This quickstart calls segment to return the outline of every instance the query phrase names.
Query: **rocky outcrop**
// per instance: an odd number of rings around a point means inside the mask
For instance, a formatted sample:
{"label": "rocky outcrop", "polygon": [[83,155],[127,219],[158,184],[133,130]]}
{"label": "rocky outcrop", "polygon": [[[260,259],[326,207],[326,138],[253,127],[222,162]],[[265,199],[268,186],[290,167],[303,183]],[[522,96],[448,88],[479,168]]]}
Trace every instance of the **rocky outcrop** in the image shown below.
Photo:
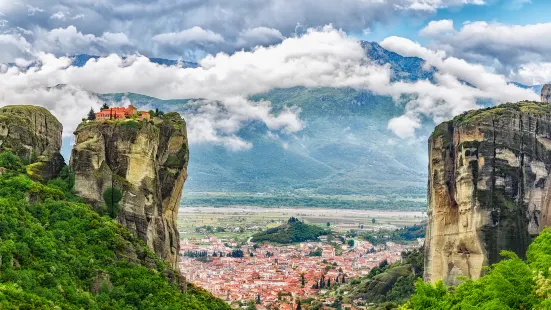
{"label": "rocky outcrop", "polygon": [[551,103],[551,84],[546,84],[542,87],[541,96],[541,102],[546,103]]}
{"label": "rocky outcrop", "polygon": [[27,172],[34,179],[38,181],[47,181],[58,176],[60,171],[65,165],[64,160],[60,153],[63,128],[61,124],[47,109],[36,106],[5,106],[0,109],[0,150],[5,151],[9,151],[19,156],[27,165]]}
{"label": "rocky outcrop", "polygon": [[504,250],[513,251],[523,258],[532,236],[537,234],[546,226],[551,224],[550,214],[551,206],[551,105],[532,102],[522,102],[515,104],[506,104],[494,108],[468,112],[436,127],[429,141],[428,224],[426,240],[425,267],[425,280],[433,282],[443,280],[449,284],[456,284],[458,275],[478,279],[484,272],[484,267],[501,260],[500,251]]}
{"label": "rocky outcrop", "polygon": [[151,121],[119,121],[89,122],[81,124],[75,132],[76,140],[72,153],[70,165],[75,174],[75,192],[97,208],[104,208],[103,193],[112,186],[122,191],[122,198],[117,218],[119,222],[138,235],[153,251],[176,268],[179,249],[179,235],[176,224],[178,209],[183,188],[187,175],[187,167],[189,156],[185,121],[176,113],[169,113],[161,118],[155,118]]}

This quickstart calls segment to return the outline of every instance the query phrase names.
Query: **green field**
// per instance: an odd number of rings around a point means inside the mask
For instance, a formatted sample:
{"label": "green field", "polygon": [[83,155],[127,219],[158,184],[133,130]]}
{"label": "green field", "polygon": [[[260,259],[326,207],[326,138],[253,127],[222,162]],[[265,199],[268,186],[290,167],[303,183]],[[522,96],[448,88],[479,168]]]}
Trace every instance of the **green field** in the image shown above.
{"label": "green field", "polygon": [[[329,222],[331,230],[345,232],[350,230],[365,231],[383,229],[394,229],[421,223],[426,217],[424,212],[405,211],[332,209],[314,208],[274,208],[248,207],[183,207],[179,209],[178,224],[181,238],[201,238],[207,235],[215,235],[220,238],[231,238],[244,241],[257,232],[283,224],[291,217],[295,217],[308,223],[326,228]],[[218,227],[225,231],[217,231]]]}
{"label": "green field", "polygon": [[211,192],[185,192],[184,196],[181,203],[182,207],[199,206],[226,207],[229,206],[254,206],[270,208],[280,208],[284,207],[301,208],[353,209],[364,210],[414,211],[424,211],[426,208],[426,200],[420,197],[404,198],[397,198],[385,196],[369,195],[371,196],[351,195],[328,195],[310,194],[268,193],[255,193],[257,194],[245,193]]}

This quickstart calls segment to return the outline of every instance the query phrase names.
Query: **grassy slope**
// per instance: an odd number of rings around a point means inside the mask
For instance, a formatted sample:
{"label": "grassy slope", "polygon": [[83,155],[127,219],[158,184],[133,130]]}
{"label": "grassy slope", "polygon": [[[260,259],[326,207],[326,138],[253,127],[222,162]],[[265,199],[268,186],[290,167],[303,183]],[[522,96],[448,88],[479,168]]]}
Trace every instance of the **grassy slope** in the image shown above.
{"label": "grassy slope", "polygon": [[[71,178],[57,179],[46,185],[34,182],[17,165],[9,167],[16,170],[3,171],[0,180],[0,309],[218,309],[230,309],[225,303],[202,290],[189,284],[186,294],[181,293],[179,287],[179,276],[169,266],[159,259],[139,240],[109,218],[100,216],[71,193]],[[0,156],[0,166],[7,166],[3,160]]]}
{"label": "grassy slope", "polygon": [[273,228],[267,230],[253,235],[252,242],[261,242],[265,241],[283,244],[288,244],[292,243],[317,240],[318,236],[330,234],[330,231],[314,225],[309,225],[299,221],[293,221],[289,220],[289,222],[280,226]]}

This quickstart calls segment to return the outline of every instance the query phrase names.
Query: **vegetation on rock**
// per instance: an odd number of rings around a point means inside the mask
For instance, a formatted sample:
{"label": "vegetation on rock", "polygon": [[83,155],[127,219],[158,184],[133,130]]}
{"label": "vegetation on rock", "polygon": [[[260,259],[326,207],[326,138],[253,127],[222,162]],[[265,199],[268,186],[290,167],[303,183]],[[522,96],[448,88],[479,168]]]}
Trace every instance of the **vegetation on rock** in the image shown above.
{"label": "vegetation on rock", "polygon": [[261,242],[265,241],[285,244],[315,240],[322,235],[328,235],[332,231],[313,225],[306,224],[295,218],[291,217],[286,224],[273,228],[267,230],[253,235],[252,242]]}
{"label": "vegetation on rock", "polygon": [[416,290],[410,301],[404,305],[402,309],[542,309],[551,309],[551,229],[547,228],[539,235],[529,247],[527,254],[527,261],[523,261],[514,253],[505,251],[501,253],[506,259],[494,264],[484,276],[477,280],[467,280],[456,287],[448,287],[441,281],[433,285],[419,280],[416,284]]}
{"label": "vegetation on rock", "polygon": [[[411,295],[414,293],[416,281],[422,277],[424,268],[424,248],[402,252],[402,260],[393,264],[389,264],[386,260],[382,262],[376,267],[371,270],[369,274],[365,277],[356,278],[347,283],[343,282],[339,285],[329,286],[329,290],[325,294],[326,297],[330,297],[335,301],[330,305],[331,309],[342,309],[342,304],[353,303],[359,306],[375,305],[371,309],[395,309],[410,299]],[[308,298],[301,301],[309,309],[325,309],[321,301],[314,298]]]}
{"label": "vegetation on rock", "polygon": [[104,191],[103,196],[104,201],[107,207],[107,211],[110,217],[114,219],[117,217],[119,208],[119,203],[122,199],[123,196],[121,191],[116,188],[112,187],[110,187]]}
{"label": "vegetation on rock", "polygon": [[417,242],[417,238],[424,238],[426,233],[426,225],[425,224],[421,225],[416,225],[405,227],[395,230],[384,230],[384,229],[371,232],[364,233],[362,236],[363,239],[373,244],[373,245],[384,244],[389,241],[400,243],[402,244],[414,241]]}
{"label": "vegetation on rock", "polygon": [[108,214],[139,237],[154,250],[156,254],[176,268],[179,249],[179,234],[176,225],[177,212],[184,183],[187,177],[188,149],[185,121],[176,113],[169,113],[161,117],[156,117],[151,120],[103,120],[99,122],[82,122],[75,132],[75,143],[72,151],[70,165],[76,176],[75,192],[103,214]]}
{"label": "vegetation on rock", "polygon": [[453,120],[454,125],[464,124],[468,125],[493,116],[499,117],[508,113],[517,112],[522,112],[537,115],[542,115],[551,113],[551,104],[543,104],[539,102],[527,101],[522,101],[517,103],[506,103],[498,106],[494,106],[482,109],[472,110],[465,112],[462,114],[455,117]]}
{"label": "vegetation on rock", "polygon": [[[32,180],[24,172],[23,165],[13,154],[0,153],[0,309],[199,309],[203,310],[218,309],[229,309],[228,305],[201,289],[184,282],[176,272],[160,259],[139,239],[109,218],[100,216],[71,192],[75,180],[67,168],[63,169],[60,177],[43,184]],[[186,285],[187,291],[181,293]]]}

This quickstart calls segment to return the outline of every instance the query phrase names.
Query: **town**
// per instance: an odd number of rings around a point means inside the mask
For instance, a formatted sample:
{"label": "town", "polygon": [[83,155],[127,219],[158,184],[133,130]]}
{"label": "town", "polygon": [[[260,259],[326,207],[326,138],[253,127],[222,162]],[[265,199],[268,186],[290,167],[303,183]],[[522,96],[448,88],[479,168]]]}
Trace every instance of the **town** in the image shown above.
{"label": "town", "polygon": [[[400,260],[402,251],[410,250],[421,246],[424,240],[420,239],[417,244],[403,245],[391,242],[374,246],[366,241],[350,239],[355,241],[344,243],[336,238],[330,241],[328,236],[320,236],[318,241],[287,245],[276,245],[266,243],[259,245],[249,241],[243,244],[232,239],[220,239],[213,235],[201,238],[183,239],[181,243],[180,261],[179,266],[182,273],[189,281],[206,289],[234,306],[244,305],[248,302],[254,302],[257,310],[270,309],[292,310],[297,309],[297,301],[306,298],[320,298],[327,304],[332,304],[332,298],[322,296],[328,288],[368,274],[370,270],[385,261],[392,263]],[[354,307],[349,309],[364,309]]]}

